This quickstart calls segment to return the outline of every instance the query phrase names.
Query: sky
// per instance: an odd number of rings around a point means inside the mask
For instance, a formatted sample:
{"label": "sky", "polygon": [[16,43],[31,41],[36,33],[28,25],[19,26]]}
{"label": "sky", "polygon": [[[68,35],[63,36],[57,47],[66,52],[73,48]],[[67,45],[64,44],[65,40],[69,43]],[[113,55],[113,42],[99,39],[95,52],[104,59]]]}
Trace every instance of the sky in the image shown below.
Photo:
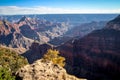
{"label": "sky", "polygon": [[79,14],[88,13],[86,14],[93,13],[120,13],[120,0],[0,0],[0,14],[6,15],[7,13],[7,15],[24,14]]}

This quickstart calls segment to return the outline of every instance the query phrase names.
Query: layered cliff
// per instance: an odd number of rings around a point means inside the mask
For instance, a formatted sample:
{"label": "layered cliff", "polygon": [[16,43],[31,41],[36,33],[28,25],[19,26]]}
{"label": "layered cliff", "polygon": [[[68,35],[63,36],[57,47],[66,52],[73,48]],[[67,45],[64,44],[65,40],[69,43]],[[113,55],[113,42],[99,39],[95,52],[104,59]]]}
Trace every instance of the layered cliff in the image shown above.
{"label": "layered cliff", "polygon": [[63,22],[59,23],[55,22],[57,23],[55,23],[48,21],[44,20],[40,20],[36,18],[31,18],[24,16],[18,21],[17,25],[18,24],[19,25],[21,33],[26,37],[29,38],[39,40],[37,41],[48,42],[50,40],[55,38],[56,37],[62,36],[64,34],[68,31],[69,24]]}
{"label": "layered cliff", "polygon": [[68,24],[64,23],[53,23],[49,21],[36,19],[37,18],[31,18],[23,16],[19,21],[15,23],[11,23],[5,20],[0,20],[0,44],[17,49],[18,52],[21,53],[26,52],[24,51],[28,50],[31,45],[33,41],[37,41],[41,44],[42,44],[49,41],[50,40],[56,38],[54,37],[58,37],[64,34],[68,29]]}
{"label": "layered cliff", "polygon": [[12,24],[7,21],[3,20],[1,21],[0,22],[0,44],[13,48],[15,48],[18,52],[22,53],[20,52],[24,52],[27,48],[28,49],[30,45],[30,44],[34,41],[23,36],[24,35],[20,33],[20,31],[19,27]]}
{"label": "layered cliff", "polygon": [[[102,79],[109,80],[120,79],[119,75],[120,73],[120,44],[120,33],[119,29],[120,27],[119,22],[120,18],[119,16],[113,20],[109,21],[104,29],[96,30],[92,32],[84,37],[80,39],[74,39],[67,42],[61,46],[58,47],[58,48],[63,56],[65,55],[65,56],[70,65],[71,64],[73,65],[71,65],[73,69],[72,75],[73,74],[79,77],[85,77],[91,80],[97,80],[95,79],[104,80]],[[73,56],[71,57],[67,57],[71,55]],[[71,62],[68,61],[73,61]]]}

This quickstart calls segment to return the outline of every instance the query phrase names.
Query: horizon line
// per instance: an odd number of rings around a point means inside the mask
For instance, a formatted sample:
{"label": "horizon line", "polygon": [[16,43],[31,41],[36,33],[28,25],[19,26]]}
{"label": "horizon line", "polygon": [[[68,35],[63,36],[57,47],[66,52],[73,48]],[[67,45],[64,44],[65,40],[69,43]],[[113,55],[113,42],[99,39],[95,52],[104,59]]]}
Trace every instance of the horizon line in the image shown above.
{"label": "horizon line", "polygon": [[109,14],[107,15],[118,14],[119,16],[120,13],[50,13],[44,14],[46,13],[36,14],[32,13],[34,14],[26,14],[22,13],[24,14],[0,14],[0,16],[3,15],[3,16],[6,15],[70,15],[74,14],[75,15],[80,15],[84,14],[82,15],[92,14],[90,15],[94,14],[103,15],[101,14],[106,15]]}

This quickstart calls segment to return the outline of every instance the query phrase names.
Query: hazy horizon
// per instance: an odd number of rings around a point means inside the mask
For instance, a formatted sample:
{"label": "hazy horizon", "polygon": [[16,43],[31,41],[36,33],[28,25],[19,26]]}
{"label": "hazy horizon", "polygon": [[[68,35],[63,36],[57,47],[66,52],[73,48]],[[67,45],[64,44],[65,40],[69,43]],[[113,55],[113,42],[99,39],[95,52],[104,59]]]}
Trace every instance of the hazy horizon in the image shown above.
{"label": "hazy horizon", "polygon": [[1,0],[0,5],[0,15],[10,15],[27,14],[119,14],[120,12],[120,4],[119,6],[120,0],[73,0],[75,1],[71,0],[18,0],[20,1],[16,0],[11,0],[13,1],[7,0]]}

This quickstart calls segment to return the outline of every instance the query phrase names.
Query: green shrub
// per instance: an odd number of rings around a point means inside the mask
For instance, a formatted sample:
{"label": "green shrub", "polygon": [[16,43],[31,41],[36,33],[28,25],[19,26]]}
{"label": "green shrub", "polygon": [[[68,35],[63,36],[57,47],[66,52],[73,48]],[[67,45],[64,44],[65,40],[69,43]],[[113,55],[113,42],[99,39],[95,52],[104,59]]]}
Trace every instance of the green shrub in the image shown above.
{"label": "green shrub", "polygon": [[6,68],[2,67],[0,67],[0,80],[15,80],[15,76],[12,75],[10,71]]}
{"label": "green shrub", "polygon": [[64,63],[65,59],[65,58],[58,55],[60,54],[59,51],[55,50],[49,49],[45,55],[43,57],[43,61],[51,61],[55,64],[57,64],[63,67],[65,66],[65,61]]}
{"label": "green shrub", "polygon": [[[27,64],[28,64],[28,63],[27,59],[26,59],[15,52],[9,49],[0,47],[0,80],[14,80],[14,76],[17,70]],[[9,78],[11,79],[8,79]]]}
{"label": "green shrub", "polygon": [[15,52],[10,50],[11,49],[1,48],[0,46],[0,65],[3,67],[8,68],[13,72],[15,72],[20,68],[27,64],[28,64],[27,59],[26,59]]}

